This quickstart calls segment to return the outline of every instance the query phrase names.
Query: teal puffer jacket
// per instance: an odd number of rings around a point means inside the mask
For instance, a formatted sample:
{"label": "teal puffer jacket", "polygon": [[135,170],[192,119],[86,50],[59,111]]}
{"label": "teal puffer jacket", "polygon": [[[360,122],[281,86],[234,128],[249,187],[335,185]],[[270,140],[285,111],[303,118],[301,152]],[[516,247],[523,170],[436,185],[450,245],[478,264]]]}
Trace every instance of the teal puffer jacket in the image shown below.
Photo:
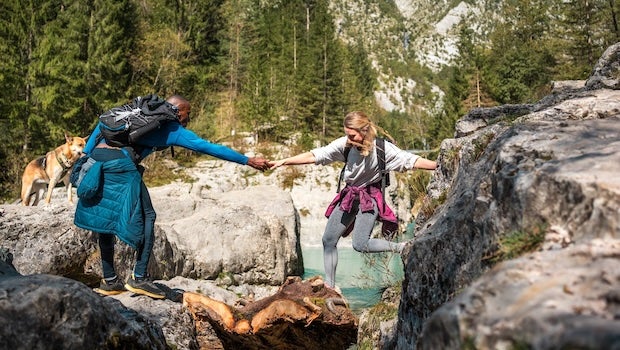
{"label": "teal puffer jacket", "polygon": [[142,178],[135,165],[129,158],[122,158],[103,162],[98,161],[89,169],[77,190],[77,194],[79,198],[74,218],[74,224],[78,227],[100,233],[115,234],[120,239],[135,249],[140,246],[144,238],[144,222],[140,197],[140,191],[147,188],[142,185]]}

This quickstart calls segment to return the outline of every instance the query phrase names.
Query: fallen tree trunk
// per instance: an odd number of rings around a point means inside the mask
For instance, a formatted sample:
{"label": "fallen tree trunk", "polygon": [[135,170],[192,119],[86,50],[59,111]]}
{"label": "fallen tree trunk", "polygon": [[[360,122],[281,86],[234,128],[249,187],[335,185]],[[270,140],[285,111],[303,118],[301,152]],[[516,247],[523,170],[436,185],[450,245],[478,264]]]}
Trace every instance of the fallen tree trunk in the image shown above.
{"label": "fallen tree trunk", "polygon": [[189,308],[195,320],[197,334],[201,335],[203,327],[212,327],[219,336],[219,344],[213,344],[213,340],[198,338],[201,348],[210,348],[282,349],[342,349],[356,343],[358,322],[341,295],[325,286],[320,276],[303,281],[298,277],[289,277],[275,295],[256,301],[249,301],[242,307],[236,308],[198,293],[184,293],[183,300],[184,305]]}

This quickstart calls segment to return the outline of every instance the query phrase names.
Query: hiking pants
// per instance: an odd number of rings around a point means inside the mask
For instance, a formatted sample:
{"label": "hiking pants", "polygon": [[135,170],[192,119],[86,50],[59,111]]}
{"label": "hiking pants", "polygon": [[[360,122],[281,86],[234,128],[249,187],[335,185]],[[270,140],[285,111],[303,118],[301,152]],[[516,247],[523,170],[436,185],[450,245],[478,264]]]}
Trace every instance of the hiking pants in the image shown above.
{"label": "hiking pants", "polygon": [[[156,214],[151,202],[150,196],[144,183],[142,181],[141,197],[144,220],[144,241],[142,245],[137,248],[136,261],[133,272],[135,277],[143,277],[147,275],[147,269],[154,242],[154,226]],[[105,234],[99,233],[99,244],[101,255],[103,275],[104,279],[110,279],[116,276],[114,265],[114,249],[116,237],[114,234]]]}
{"label": "hiking pants", "polygon": [[359,209],[359,201],[355,200],[350,212],[343,212],[339,205],[335,207],[328,220],[322,240],[323,244],[323,248],[325,275],[325,281],[329,287],[335,287],[335,277],[338,258],[337,243],[346,230],[347,227],[354,222],[354,227],[352,233],[352,245],[355,250],[359,252],[372,253],[390,251],[398,251],[400,245],[383,239],[370,238],[376,220],[378,216],[377,203],[373,199],[373,211],[362,213]]}

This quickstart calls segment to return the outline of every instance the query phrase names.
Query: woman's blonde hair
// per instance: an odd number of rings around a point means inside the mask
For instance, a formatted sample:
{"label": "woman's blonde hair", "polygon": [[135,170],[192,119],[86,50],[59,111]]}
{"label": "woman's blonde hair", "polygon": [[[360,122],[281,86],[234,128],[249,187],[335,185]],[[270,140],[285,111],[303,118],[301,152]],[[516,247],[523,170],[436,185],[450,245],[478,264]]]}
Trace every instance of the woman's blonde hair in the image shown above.
{"label": "woman's blonde hair", "polygon": [[394,142],[393,138],[382,128],[374,124],[364,112],[358,111],[354,111],[346,114],[343,124],[345,128],[356,130],[364,135],[364,139],[361,144],[348,140],[347,143],[359,148],[361,155],[366,156],[369,154],[374,146],[374,141],[377,135],[378,129],[382,133],[392,142]]}

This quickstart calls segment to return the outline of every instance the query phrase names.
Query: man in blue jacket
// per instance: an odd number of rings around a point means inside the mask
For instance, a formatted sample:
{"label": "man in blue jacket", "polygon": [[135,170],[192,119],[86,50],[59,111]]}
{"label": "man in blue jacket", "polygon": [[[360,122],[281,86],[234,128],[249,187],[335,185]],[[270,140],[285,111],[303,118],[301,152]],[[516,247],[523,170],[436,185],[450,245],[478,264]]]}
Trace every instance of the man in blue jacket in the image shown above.
{"label": "man in blue jacket", "polygon": [[[147,278],[147,268],[154,241],[154,227],[156,216],[149,194],[137,166],[134,162],[136,156],[125,148],[121,149],[107,145],[100,133],[99,124],[88,139],[83,152],[96,161],[87,172],[78,188],[79,199],[75,213],[74,222],[76,226],[98,233],[103,275],[100,285],[95,291],[104,295],[118,294],[126,290],[158,299],[165,298],[165,293]],[[155,150],[171,146],[178,146],[225,160],[252,167],[263,172],[269,168],[268,160],[256,157],[248,157],[222,145],[212,143],[201,138],[185,127],[189,121],[191,108],[190,104],[183,96],[173,95],[166,100],[178,109],[179,123],[169,122],[141,137],[139,146],[133,148],[139,159],[143,159]],[[136,261],[133,272],[124,285],[114,270],[114,248],[116,237],[137,250]]]}

